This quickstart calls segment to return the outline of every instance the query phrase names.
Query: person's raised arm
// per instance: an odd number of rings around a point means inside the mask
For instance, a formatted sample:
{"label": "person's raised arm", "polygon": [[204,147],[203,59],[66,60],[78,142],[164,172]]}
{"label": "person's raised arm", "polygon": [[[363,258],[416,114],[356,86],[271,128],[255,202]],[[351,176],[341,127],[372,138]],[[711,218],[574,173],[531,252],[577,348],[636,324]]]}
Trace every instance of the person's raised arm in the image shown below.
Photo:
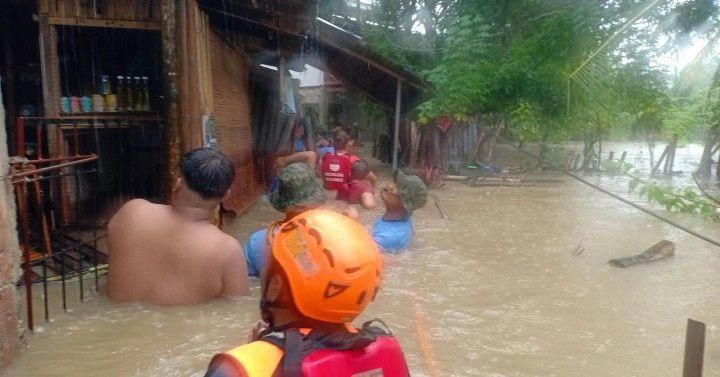
{"label": "person's raised arm", "polygon": [[366,209],[371,210],[375,208],[376,206],[376,201],[375,196],[373,192],[365,192],[361,194],[360,198],[362,206]]}
{"label": "person's raised arm", "polygon": [[373,171],[369,172],[366,178],[370,183],[373,186],[371,187],[376,187],[377,182],[377,178]]}
{"label": "person's raised arm", "polygon": [[276,171],[281,169],[291,163],[298,162],[303,162],[307,164],[312,167],[314,167],[316,163],[316,153],[313,151],[304,151],[302,152],[297,152],[287,156],[277,158],[275,163],[275,167]]}
{"label": "person's raised arm", "polygon": [[244,254],[238,241],[230,237],[230,241],[227,241],[226,252],[228,256],[225,259],[222,272],[222,295],[226,297],[235,297],[249,295],[248,282],[248,274],[246,262]]}

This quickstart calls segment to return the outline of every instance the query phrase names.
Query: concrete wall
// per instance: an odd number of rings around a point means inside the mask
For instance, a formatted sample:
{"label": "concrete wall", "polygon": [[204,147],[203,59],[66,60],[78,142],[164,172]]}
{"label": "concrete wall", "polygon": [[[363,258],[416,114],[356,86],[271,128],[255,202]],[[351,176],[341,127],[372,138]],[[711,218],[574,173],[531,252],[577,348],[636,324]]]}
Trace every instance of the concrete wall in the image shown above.
{"label": "concrete wall", "polygon": [[15,198],[11,182],[4,177],[9,173],[9,161],[7,145],[7,138],[5,124],[5,111],[3,106],[2,95],[0,90],[0,370],[11,362],[18,352],[21,332],[18,314],[18,301],[15,284],[20,275],[20,253],[16,228],[16,221]]}

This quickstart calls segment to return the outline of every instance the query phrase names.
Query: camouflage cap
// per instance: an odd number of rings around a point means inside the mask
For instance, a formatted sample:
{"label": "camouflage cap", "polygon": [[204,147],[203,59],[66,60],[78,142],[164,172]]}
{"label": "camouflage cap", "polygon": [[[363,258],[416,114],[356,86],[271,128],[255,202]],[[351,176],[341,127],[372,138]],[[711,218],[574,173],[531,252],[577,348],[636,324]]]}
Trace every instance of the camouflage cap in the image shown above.
{"label": "camouflage cap", "polygon": [[426,204],[427,196],[427,189],[424,183],[418,176],[412,175],[407,175],[398,170],[394,178],[395,184],[399,195],[403,201],[403,205],[410,215],[414,210],[421,208]]}
{"label": "camouflage cap", "polygon": [[296,162],[286,166],[279,171],[277,175],[277,186],[270,192],[269,201],[273,208],[284,213],[316,208],[324,203],[326,198],[324,190],[316,179],[314,171],[312,167],[304,163]]}

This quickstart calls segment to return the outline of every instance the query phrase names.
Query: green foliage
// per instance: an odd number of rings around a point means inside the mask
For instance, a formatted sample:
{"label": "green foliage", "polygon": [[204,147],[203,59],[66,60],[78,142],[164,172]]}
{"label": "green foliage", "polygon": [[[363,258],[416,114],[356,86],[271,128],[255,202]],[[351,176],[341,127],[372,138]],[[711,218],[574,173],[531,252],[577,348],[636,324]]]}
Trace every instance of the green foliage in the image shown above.
{"label": "green foliage", "polygon": [[[362,25],[362,33],[372,50],[401,66],[424,77],[431,88],[424,102],[417,107],[416,113],[421,123],[429,123],[437,116],[451,116],[462,121],[477,116],[485,116],[507,124],[509,132],[519,141],[578,138],[623,137],[635,136],[653,143],[658,139],[676,135],[685,140],[701,134],[706,123],[703,113],[716,114],[715,124],[720,127],[720,105],[708,95],[707,111],[702,111],[698,97],[707,95],[708,67],[712,67],[712,48],[707,48],[704,54],[708,59],[698,61],[683,78],[700,77],[702,81],[676,88],[670,74],[654,64],[658,58],[707,30],[705,37],[718,43],[720,14],[717,1],[697,0],[666,2],[627,0],[570,2],[563,0],[472,1],[468,0],[375,0],[369,17],[374,22]],[[348,11],[334,0],[322,4],[335,12]],[[670,38],[663,48],[657,47]]]}
{"label": "green foliage", "polygon": [[711,87],[708,93],[707,106],[707,110],[709,118],[709,125],[712,127],[720,127],[720,67],[718,67]]}
{"label": "green foliage", "polygon": [[693,98],[677,98],[670,100],[670,104],[665,112],[662,127],[663,132],[669,136],[677,135],[681,140],[694,139],[703,134],[706,126],[707,119],[707,115],[704,110],[705,100],[704,95],[698,95]]}
{"label": "green foliage", "polygon": [[637,178],[633,178],[629,183],[630,192],[634,191],[639,187],[639,195],[647,198],[649,202],[655,202],[665,207],[668,212],[675,212],[689,214],[699,214],[704,217],[708,218],[714,215],[718,207],[713,202],[703,199],[700,195],[696,193],[692,187],[687,187],[681,190],[675,189],[669,186],[663,186],[653,182],[644,182]]}
{"label": "green foliage", "polygon": [[422,72],[426,79],[436,89],[436,94],[433,98],[418,107],[420,123],[427,123],[430,119],[443,115],[449,115],[466,122],[473,114],[483,111],[483,106],[490,98],[490,81],[493,76],[494,67],[489,61],[489,47],[482,38],[488,35],[489,26],[485,24],[483,18],[479,16],[465,16],[460,18],[448,28],[446,39],[446,53],[442,54],[437,65]]}
{"label": "green foliage", "polygon": [[384,110],[380,105],[364,95],[359,95],[358,102],[358,107],[360,111],[366,114],[369,119],[375,119],[373,120],[381,119],[385,114]]}
{"label": "green foliage", "polygon": [[510,114],[509,130],[514,137],[519,140],[521,145],[525,142],[530,141],[537,140],[540,134],[540,130],[538,125],[539,119],[535,109],[526,102],[521,102]]}

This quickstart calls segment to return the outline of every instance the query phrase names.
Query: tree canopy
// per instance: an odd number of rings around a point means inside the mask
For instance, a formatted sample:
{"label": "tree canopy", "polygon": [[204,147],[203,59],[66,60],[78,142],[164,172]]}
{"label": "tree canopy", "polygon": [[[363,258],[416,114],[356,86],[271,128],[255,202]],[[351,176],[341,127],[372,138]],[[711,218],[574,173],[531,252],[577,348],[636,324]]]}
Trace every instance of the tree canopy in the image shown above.
{"label": "tree canopy", "polygon": [[[420,123],[427,123],[439,116],[450,116],[460,120],[490,115],[506,123],[512,134],[524,138],[542,138],[577,133],[589,127],[605,132],[610,124],[626,124],[632,131],[685,136],[699,124],[718,123],[718,98],[717,48],[720,43],[720,0],[604,0],[573,1],[565,0],[398,0],[348,1],[336,0],[323,3],[324,16],[350,19],[356,22],[372,48],[378,53],[423,77],[431,88],[426,100],[415,110]],[[656,63],[660,60],[677,58],[684,46],[706,40],[705,45],[690,64],[677,72]]]}

